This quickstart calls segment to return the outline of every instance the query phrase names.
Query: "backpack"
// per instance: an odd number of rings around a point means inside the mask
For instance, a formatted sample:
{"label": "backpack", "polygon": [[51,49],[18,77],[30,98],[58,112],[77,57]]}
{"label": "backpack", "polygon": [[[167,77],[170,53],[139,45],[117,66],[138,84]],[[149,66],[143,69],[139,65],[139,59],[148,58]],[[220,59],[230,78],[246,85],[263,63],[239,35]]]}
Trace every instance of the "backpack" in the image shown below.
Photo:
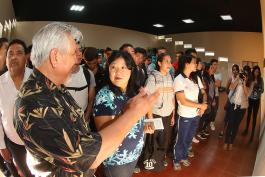
{"label": "backpack", "polygon": [[160,133],[156,131],[152,134],[146,134],[145,144],[142,151],[141,155],[139,158],[138,164],[141,169],[145,171],[157,172],[161,171],[165,168],[163,164],[164,156],[164,151],[160,149],[161,145],[160,144],[159,136],[155,135],[157,136],[153,135]]}
{"label": "backpack", "polygon": [[89,72],[87,67],[85,65],[81,67],[83,67],[83,73],[86,79],[87,85],[80,87],[66,87],[66,89],[71,90],[77,91],[81,91],[85,89],[86,88],[88,88],[88,93],[89,91],[90,86],[89,88],[90,84],[90,72]]}

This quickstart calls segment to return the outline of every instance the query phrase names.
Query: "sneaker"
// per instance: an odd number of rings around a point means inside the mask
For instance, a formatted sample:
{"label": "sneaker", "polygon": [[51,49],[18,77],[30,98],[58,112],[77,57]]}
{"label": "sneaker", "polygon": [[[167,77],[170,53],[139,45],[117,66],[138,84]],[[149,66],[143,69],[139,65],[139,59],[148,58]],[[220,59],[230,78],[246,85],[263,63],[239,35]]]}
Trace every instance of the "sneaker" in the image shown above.
{"label": "sneaker", "polygon": [[140,171],[141,171],[139,167],[135,167],[134,169],[134,173],[140,173]]}
{"label": "sneaker", "polygon": [[192,157],[190,158],[194,157],[194,153],[192,149],[188,151],[188,157]]}
{"label": "sneaker", "polygon": [[200,139],[204,140],[207,139],[205,135],[203,134],[205,133],[201,133],[197,135]]}
{"label": "sneaker", "polygon": [[176,172],[177,171],[181,170],[181,166],[180,163],[175,163],[173,160],[173,168]]}
{"label": "sneaker", "polygon": [[223,131],[221,131],[218,136],[220,138],[224,137],[223,136]]}
{"label": "sneaker", "polygon": [[184,166],[187,167],[191,165],[192,164],[188,161],[190,160],[182,160],[179,162],[183,163]]}
{"label": "sneaker", "polygon": [[209,136],[210,134],[208,131],[204,131],[203,133],[205,136]]}
{"label": "sneaker", "polygon": [[166,166],[167,168],[168,164],[167,160],[163,160],[163,164],[165,168]]}
{"label": "sneaker", "polygon": [[197,143],[201,142],[195,137],[193,137],[192,142],[197,144]]}
{"label": "sneaker", "polygon": [[215,126],[214,122],[210,122],[210,129],[213,131],[215,131]]}

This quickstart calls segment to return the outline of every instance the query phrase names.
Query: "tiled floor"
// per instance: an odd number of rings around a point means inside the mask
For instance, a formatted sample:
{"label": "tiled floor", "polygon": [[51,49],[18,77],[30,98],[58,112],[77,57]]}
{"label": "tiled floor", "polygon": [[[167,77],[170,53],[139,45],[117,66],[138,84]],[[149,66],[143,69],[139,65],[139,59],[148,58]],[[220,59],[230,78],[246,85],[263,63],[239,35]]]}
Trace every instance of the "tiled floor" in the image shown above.
{"label": "tiled floor", "polygon": [[200,142],[199,144],[194,144],[193,146],[195,153],[195,157],[191,158],[190,159],[192,165],[189,167],[183,167],[181,171],[177,172],[173,170],[172,165],[172,160],[168,158],[169,165],[166,169],[158,173],[142,172],[138,174],[133,175],[133,177],[228,177],[247,176],[252,174],[253,169],[255,161],[258,144],[258,133],[256,129],[256,136],[254,140],[250,145],[248,142],[249,136],[242,136],[241,134],[246,122],[246,116],[242,121],[238,135],[232,151],[223,151],[223,139],[219,139],[218,135],[224,115],[223,106],[226,99],[226,94],[221,92],[220,101],[220,105],[218,115],[216,122],[216,127],[217,131],[212,132],[208,139]]}

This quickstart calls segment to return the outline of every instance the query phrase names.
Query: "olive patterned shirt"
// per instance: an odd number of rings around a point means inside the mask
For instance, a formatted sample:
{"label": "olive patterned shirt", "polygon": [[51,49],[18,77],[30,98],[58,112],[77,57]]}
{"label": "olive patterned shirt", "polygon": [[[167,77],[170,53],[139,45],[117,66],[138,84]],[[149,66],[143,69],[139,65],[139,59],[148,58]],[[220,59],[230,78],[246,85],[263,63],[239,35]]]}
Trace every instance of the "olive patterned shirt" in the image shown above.
{"label": "olive patterned shirt", "polygon": [[84,117],[84,113],[63,85],[59,88],[47,78],[38,70],[34,69],[33,73],[21,88],[16,102],[14,116],[14,124],[18,134],[25,144],[26,148],[39,163],[39,164],[33,167],[39,171],[50,172],[49,176],[54,177],[88,177],[93,176],[93,170],[89,169],[99,152],[101,145],[101,136],[97,133],[92,133],[85,122]]}

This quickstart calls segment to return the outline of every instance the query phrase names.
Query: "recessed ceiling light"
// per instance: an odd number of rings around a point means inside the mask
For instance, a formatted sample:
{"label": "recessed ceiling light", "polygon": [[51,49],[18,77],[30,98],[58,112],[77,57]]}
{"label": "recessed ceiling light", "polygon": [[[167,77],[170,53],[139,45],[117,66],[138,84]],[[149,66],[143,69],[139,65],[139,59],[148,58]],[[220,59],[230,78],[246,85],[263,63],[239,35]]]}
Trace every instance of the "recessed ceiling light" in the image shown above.
{"label": "recessed ceiling light", "polygon": [[194,49],[198,52],[205,52],[205,48],[199,47],[198,47]]}
{"label": "recessed ceiling light", "polygon": [[232,19],[231,15],[220,15],[220,17],[224,20],[232,20]]}
{"label": "recessed ceiling light", "polygon": [[72,11],[77,11],[81,12],[84,8],[84,6],[82,5],[72,5],[70,9]]}
{"label": "recessed ceiling light", "polygon": [[158,36],[158,38],[159,40],[164,39],[165,39],[165,36],[163,34],[162,36]]}
{"label": "recessed ceiling light", "polygon": [[159,28],[161,28],[165,26],[161,24],[160,24],[155,24],[152,26]]}
{"label": "recessed ceiling light", "polygon": [[191,19],[183,19],[182,21],[186,23],[193,23],[195,22]]}
{"label": "recessed ceiling light", "polygon": [[192,44],[184,44],[184,48],[186,49],[187,48],[192,48]]}
{"label": "recessed ceiling light", "polygon": [[185,43],[182,41],[175,41],[175,45],[183,45]]}
{"label": "recessed ceiling light", "polygon": [[210,51],[206,51],[205,54],[205,56],[215,56],[215,53]]}
{"label": "recessed ceiling light", "polygon": [[228,62],[228,58],[226,57],[218,57],[218,59],[219,61]]}
{"label": "recessed ceiling light", "polygon": [[172,38],[165,38],[165,42],[172,42]]}

